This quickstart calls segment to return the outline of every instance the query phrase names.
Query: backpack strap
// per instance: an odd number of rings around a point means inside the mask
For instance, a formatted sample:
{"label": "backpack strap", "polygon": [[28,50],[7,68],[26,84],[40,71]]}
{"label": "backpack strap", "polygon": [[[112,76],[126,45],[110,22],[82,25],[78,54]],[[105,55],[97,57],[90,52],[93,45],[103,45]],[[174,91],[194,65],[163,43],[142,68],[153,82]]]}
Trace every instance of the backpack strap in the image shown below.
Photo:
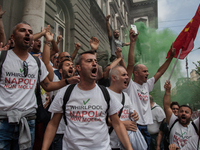
{"label": "backpack strap", "polygon": [[69,86],[66,90],[63,100],[63,107],[62,105],[63,111],[63,118],[66,125],[67,125],[67,122],[65,113],[66,109],[66,105],[68,101],[72,91],[74,88],[76,84],[73,84],[69,85]]}
{"label": "backpack strap", "polygon": [[159,106],[155,106],[150,109],[152,110],[154,109]]}
{"label": "backpack strap", "polygon": [[108,112],[108,110],[110,107],[110,96],[108,92],[108,91],[105,86],[99,85],[98,85],[100,88],[104,96],[105,100],[107,104],[107,107],[106,112]]}
{"label": "backpack strap", "polygon": [[175,124],[177,121],[178,123],[178,118],[177,118],[172,125],[169,130],[169,136],[171,131],[171,130]]}
{"label": "backpack strap", "polygon": [[197,127],[193,121],[192,121],[191,125],[192,123],[193,126],[197,134],[198,135],[199,135]]}
{"label": "backpack strap", "polygon": [[101,85],[98,85],[101,90],[103,94],[107,104],[107,108],[106,112],[107,114],[106,118],[106,122],[108,125],[108,116],[109,116],[107,112],[108,112],[108,110],[110,106],[110,96],[105,86]]}
{"label": "backpack strap", "polygon": [[[66,109],[66,105],[70,97],[71,93],[74,88],[76,84],[73,84],[69,85],[69,86],[66,91],[63,99],[63,107],[62,105],[63,111],[63,118],[66,125],[67,125],[67,122],[65,113]],[[110,101],[110,96],[107,89],[105,89],[107,88],[101,85],[99,85],[100,88],[104,96],[105,100],[107,104],[107,108],[106,112],[107,112],[110,106],[110,103],[109,105]]]}
{"label": "backpack strap", "polygon": [[[125,98],[124,93],[122,91],[122,104],[123,106],[120,110],[119,114],[118,115],[120,119],[124,106],[125,100]],[[109,130],[109,136],[111,134],[114,128],[112,127],[110,127]]]}
{"label": "backpack strap", "polygon": [[1,82],[2,69],[3,64],[7,55],[7,50],[2,50],[0,56],[0,80]]}
{"label": "backpack strap", "polygon": [[37,56],[33,56],[33,57],[36,61],[38,66],[38,77],[36,87],[36,95],[37,99],[36,97],[37,101],[37,104],[38,106],[42,105],[43,106],[42,100],[41,97],[40,80],[41,70],[41,63],[38,57]]}
{"label": "backpack strap", "polygon": [[[36,61],[38,66],[39,72],[38,70],[39,74],[38,72],[38,78],[41,74],[41,63],[38,57],[37,56],[33,56],[33,57]],[[38,79],[39,81],[39,78]]]}

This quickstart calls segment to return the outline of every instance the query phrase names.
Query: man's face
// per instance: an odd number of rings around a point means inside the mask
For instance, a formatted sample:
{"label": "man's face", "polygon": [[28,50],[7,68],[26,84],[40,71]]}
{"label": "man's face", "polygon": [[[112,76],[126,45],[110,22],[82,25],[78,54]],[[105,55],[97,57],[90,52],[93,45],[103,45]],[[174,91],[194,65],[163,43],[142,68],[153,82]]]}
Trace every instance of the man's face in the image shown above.
{"label": "man's face", "polygon": [[40,52],[41,44],[41,40],[39,39],[37,40],[34,41],[34,42],[32,51],[36,53],[39,53]]}
{"label": "man's face", "polygon": [[77,65],[76,68],[79,72],[80,76],[83,76],[81,77],[85,79],[84,80],[92,81],[96,80],[98,68],[97,67],[97,61],[95,55],[91,54],[84,54],[80,57],[82,57],[80,65]]}
{"label": "man's face", "polygon": [[120,90],[126,89],[128,85],[128,74],[126,70],[124,69],[126,68],[121,67],[117,68],[118,70],[118,80],[117,78],[116,82],[119,86],[121,89]]}
{"label": "man's face", "polygon": [[33,33],[32,29],[29,25],[25,24],[18,24],[16,27],[15,33],[12,36],[13,40],[14,38],[15,46],[23,50],[27,50],[30,47],[33,40]]}
{"label": "man's face", "polygon": [[179,106],[177,105],[173,105],[172,107],[172,111],[176,117],[177,115],[178,117]]}
{"label": "man's face", "polygon": [[69,61],[64,61],[63,64],[62,69],[59,70],[59,71],[61,74],[63,78],[63,79],[68,78],[73,76],[74,72],[74,67],[73,62]]}
{"label": "man's face", "polygon": [[56,53],[55,55],[51,56],[51,61],[54,67],[57,67],[58,65],[58,55],[60,54]]}
{"label": "man's face", "polygon": [[139,64],[139,68],[137,72],[138,73],[139,81],[141,84],[146,83],[148,78],[149,72],[148,74],[148,70],[146,66],[141,64],[140,66]]}
{"label": "man's face", "polygon": [[66,58],[71,59],[71,57],[69,53],[67,52],[63,52],[61,53],[60,54],[58,60],[60,62],[61,62],[66,59]]}
{"label": "man's face", "polygon": [[118,39],[120,35],[119,30],[115,30],[113,34],[116,39]]}
{"label": "man's face", "polygon": [[181,125],[185,126],[189,124],[191,119],[191,115],[192,116],[190,108],[186,107],[181,107],[179,110],[178,115],[179,121]]}

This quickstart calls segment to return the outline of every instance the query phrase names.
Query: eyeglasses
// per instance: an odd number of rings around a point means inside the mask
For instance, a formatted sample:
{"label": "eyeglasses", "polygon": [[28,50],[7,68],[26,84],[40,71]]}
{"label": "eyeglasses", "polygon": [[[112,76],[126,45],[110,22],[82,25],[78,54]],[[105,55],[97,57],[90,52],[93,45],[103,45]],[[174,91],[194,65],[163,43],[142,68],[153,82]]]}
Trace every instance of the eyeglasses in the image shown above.
{"label": "eyeglasses", "polygon": [[23,65],[24,75],[25,78],[28,74],[28,63],[25,61],[23,61]]}
{"label": "eyeglasses", "polygon": [[69,59],[70,57],[72,60],[72,57],[67,55],[62,57],[61,58],[61,59],[65,57]]}
{"label": "eyeglasses", "polygon": [[59,56],[54,56],[54,59],[57,59],[58,57]]}

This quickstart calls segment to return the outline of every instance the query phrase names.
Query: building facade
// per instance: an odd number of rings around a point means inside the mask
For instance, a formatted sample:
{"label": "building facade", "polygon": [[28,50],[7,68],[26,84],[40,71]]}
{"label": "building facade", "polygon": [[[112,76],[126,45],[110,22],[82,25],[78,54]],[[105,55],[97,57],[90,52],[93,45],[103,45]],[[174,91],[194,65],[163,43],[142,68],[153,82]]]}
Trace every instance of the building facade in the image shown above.
{"label": "building facade", "polygon": [[143,21],[146,25],[153,28],[157,28],[158,25],[157,20],[157,0],[0,0],[0,4],[3,10],[7,10],[3,17],[4,27],[7,39],[9,38],[12,33],[12,28],[18,23],[22,21],[28,22],[32,27],[34,33],[40,32],[42,28],[48,25],[51,25],[51,30],[54,34],[54,38],[61,34],[63,36],[63,40],[58,44],[60,51],[68,51],[71,55],[75,48],[74,42],[78,42],[81,44],[81,48],[79,52],[85,51],[90,49],[89,41],[93,35],[99,39],[100,43],[97,53],[98,61],[100,65],[104,66],[109,63],[110,51],[110,47],[107,34],[106,25],[106,16],[111,14],[110,23],[112,29],[118,29],[120,32],[120,39],[123,41],[127,35],[124,34],[126,30],[129,30],[128,27],[135,22],[139,21]]}

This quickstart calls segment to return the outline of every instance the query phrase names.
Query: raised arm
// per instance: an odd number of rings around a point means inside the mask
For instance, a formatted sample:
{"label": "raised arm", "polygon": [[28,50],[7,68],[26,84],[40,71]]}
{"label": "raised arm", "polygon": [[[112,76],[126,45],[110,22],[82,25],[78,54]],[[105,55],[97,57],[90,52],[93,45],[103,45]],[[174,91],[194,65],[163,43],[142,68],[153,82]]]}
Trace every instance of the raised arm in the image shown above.
{"label": "raised arm", "polygon": [[[53,34],[49,33],[51,32],[46,32],[45,36],[46,40],[44,45],[43,54],[42,60],[44,63],[46,67],[48,72],[49,72],[48,77],[50,81],[52,81],[54,76],[54,73],[53,68],[50,63],[50,43],[52,42],[53,38]],[[49,28],[50,28],[50,26],[46,26]]]}
{"label": "raised arm", "polygon": [[166,117],[166,121],[168,125],[169,124],[170,119],[172,115],[172,111],[170,107],[171,101],[170,92],[171,94],[170,89],[171,91],[171,85],[170,81],[166,81],[164,86],[165,90],[165,94],[163,100],[163,104]]}
{"label": "raised arm", "polygon": [[33,39],[35,40],[39,39],[43,36],[45,36],[46,32],[50,32],[50,28],[48,27],[46,27],[42,29],[42,26],[41,28],[41,32],[37,33],[33,35]]}
{"label": "raised arm", "polygon": [[124,46],[129,46],[130,44],[130,42],[126,42],[128,43],[124,43]]}
{"label": "raised arm", "polygon": [[109,39],[110,38],[111,38],[112,35],[111,32],[109,21],[110,15],[107,15],[106,18],[106,26]]}
{"label": "raised arm", "polygon": [[117,49],[115,52],[117,58],[121,58],[120,62],[118,63],[125,68],[126,68],[126,65],[123,58],[122,51],[118,46]]}
{"label": "raised arm", "polygon": [[92,37],[92,39],[90,41],[90,45],[92,50],[95,51],[96,51],[95,54],[96,58],[97,56],[96,57],[97,53],[97,50],[99,46],[99,41],[96,37]]}
{"label": "raised arm", "polygon": [[109,77],[109,73],[111,69],[119,64],[122,59],[122,53],[121,55],[122,51],[118,46],[116,52],[115,50],[116,56],[117,58],[109,65],[111,66],[107,66],[106,70],[104,72],[104,79],[107,79]]}
{"label": "raised arm", "polygon": [[71,56],[72,58],[72,62],[74,60],[77,54],[79,49],[80,49],[81,45],[81,44],[77,42],[76,44],[75,42],[75,49]]}
{"label": "raised arm", "polygon": [[3,11],[1,5],[0,6],[0,42],[4,43],[3,44],[3,47],[6,43],[6,37],[4,29],[3,20],[2,18],[3,14],[7,11]]}
{"label": "raised arm", "polygon": [[127,71],[129,79],[128,82],[131,80],[134,66],[135,64],[135,57],[134,53],[136,40],[137,40],[138,34],[135,35],[135,31],[131,28],[129,32],[130,44],[129,50],[128,59]]}
{"label": "raised arm", "polygon": [[156,74],[154,76],[155,80],[155,84],[156,83],[158,79],[162,76],[167,69],[171,62],[175,54],[175,48],[173,48],[173,44],[172,43],[170,50],[171,52],[169,57],[165,62],[158,70]]}

